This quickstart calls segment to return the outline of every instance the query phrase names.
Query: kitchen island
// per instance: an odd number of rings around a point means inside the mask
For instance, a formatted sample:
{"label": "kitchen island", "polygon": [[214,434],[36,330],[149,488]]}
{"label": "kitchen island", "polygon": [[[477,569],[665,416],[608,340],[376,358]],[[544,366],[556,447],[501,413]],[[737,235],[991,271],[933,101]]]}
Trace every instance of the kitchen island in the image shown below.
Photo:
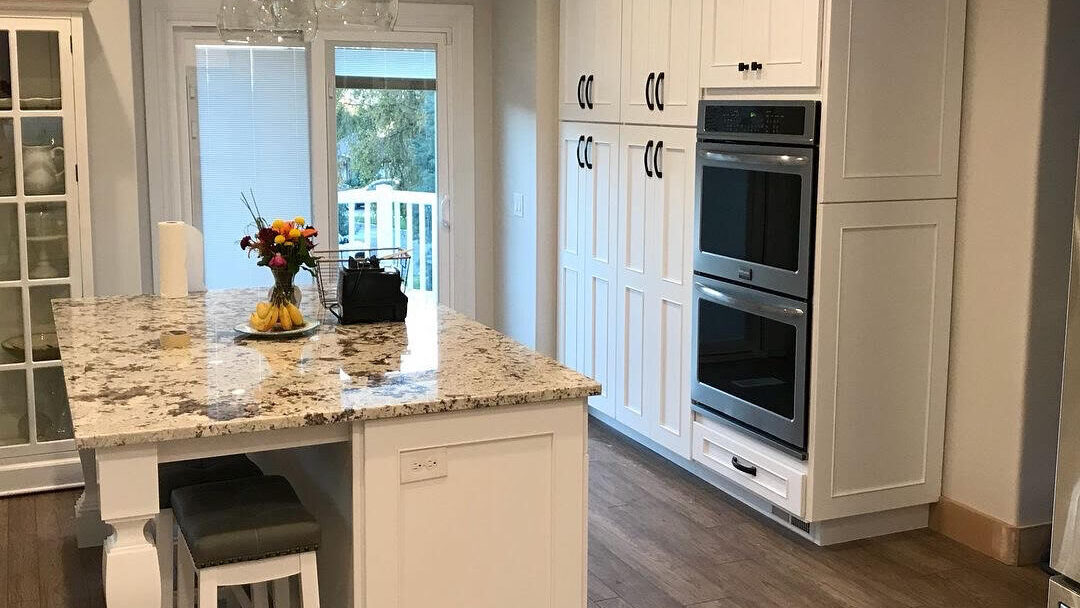
{"label": "kitchen island", "polygon": [[[338,326],[308,298],[302,307],[306,315],[324,322],[311,336],[281,341],[244,339],[233,330],[264,295],[259,289],[203,293],[173,300],[144,296],[57,301],[54,309],[75,436],[88,472],[81,516],[98,511],[112,533],[104,542],[105,593],[109,608],[145,608],[161,602],[163,582],[149,528],[158,512],[157,464],[246,452],[268,473],[285,474],[324,529],[318,568],[322,605],[391,608],[531,606],[584,606],[586,567],[586,399],[601,389],[596,383],[447,308],[414,296],[407,323]],[[191,345],[173,350],[159,346],[162,331],[188,331]]]}

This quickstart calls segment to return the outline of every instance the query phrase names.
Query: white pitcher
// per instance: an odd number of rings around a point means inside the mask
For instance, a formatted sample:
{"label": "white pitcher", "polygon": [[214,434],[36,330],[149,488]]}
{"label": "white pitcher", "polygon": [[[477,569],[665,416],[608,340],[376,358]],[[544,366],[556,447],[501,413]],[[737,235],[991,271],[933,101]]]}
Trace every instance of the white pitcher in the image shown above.
{"label": "white pitcher", "polygon": [[59,146],[45,145],[38,146],[24,145],[23,150],[24,182],[26,195],[38,195],[57,194],[63,192],[64,174],[63,164],[64,148]]}

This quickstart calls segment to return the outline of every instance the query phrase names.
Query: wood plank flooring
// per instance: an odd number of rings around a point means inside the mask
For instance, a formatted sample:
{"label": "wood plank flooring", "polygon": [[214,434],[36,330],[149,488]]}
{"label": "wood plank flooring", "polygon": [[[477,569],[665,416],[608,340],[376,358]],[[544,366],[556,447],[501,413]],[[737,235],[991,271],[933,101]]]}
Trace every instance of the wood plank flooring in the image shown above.
{"label": "wood plank flooring", "polygon": [[[594,421],[590,435],[590,527],[588,608],[834,608],[1045,608],[1047,577],[1036,568],[1010,568],[927,530],[902,534],[821,549],[795,537],[696,478]],[[9,608],[103,608],[100,549],[77,550],[74,537],[73,506],[78,492],[58,492],[0,500],[0,605]]]}

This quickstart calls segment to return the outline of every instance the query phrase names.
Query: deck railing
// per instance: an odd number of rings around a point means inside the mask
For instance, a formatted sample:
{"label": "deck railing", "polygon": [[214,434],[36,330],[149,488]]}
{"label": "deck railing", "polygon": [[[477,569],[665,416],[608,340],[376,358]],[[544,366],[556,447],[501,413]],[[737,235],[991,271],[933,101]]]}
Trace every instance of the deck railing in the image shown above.
{"label": "deck railing", "polygon": [[437,270],[435,259],[437,252],[434,242],[436,215],[436,193],[431,193],[396,190],[388,186],[380,186],[372,190],[362,189],[338,191],[338,206],[344,209],[348,227],[340,241],[341,248],[381,248],[398,247],[408,250],[412,257],[406,282],[407,288],[432,292],[437,280],[434,274]]}

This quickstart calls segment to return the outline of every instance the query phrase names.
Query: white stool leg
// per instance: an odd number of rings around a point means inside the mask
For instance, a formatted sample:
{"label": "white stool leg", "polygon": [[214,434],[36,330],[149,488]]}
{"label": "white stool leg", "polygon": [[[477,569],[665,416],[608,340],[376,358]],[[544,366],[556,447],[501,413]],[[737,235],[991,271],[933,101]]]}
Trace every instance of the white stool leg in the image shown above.
{"label": "white stool leg", "polygon": [[175,520],[171,509],[162,509],[155,518],[155,540],[158,556],[161,584],[161,607],[170,608],[174,606],[173,592],[174,588],[174,579],[175,549],[174,536]]}
{"label": "white stool leg", "polygon": [[316,552],[309,552],[300,555],[300,574],[301,602],[302,608],[319,608],[319,595]]}
{"label": "white stool leg", "polygon": [[206,570],[198,572],[198,580],[199,608],[217,608],[218,604],[218,584],[216,578],[212,572]]}
{"label": "white stool leg", "polygon": [[195,572],[194,565],[184,538],[180,534],[177,544],[177,608],[195,608]]}
{"label": "white stool leg", "polygon": [[252,597],[252,603],[254,608],[269,608],[269,603],[268,588],[266,582],[254,583],[251,585]]}
{"label": "white stool leg", "polygon": [[291,592],[290,577],[275,579],[272,583],[273,608],[291,608],[292,599]]}

